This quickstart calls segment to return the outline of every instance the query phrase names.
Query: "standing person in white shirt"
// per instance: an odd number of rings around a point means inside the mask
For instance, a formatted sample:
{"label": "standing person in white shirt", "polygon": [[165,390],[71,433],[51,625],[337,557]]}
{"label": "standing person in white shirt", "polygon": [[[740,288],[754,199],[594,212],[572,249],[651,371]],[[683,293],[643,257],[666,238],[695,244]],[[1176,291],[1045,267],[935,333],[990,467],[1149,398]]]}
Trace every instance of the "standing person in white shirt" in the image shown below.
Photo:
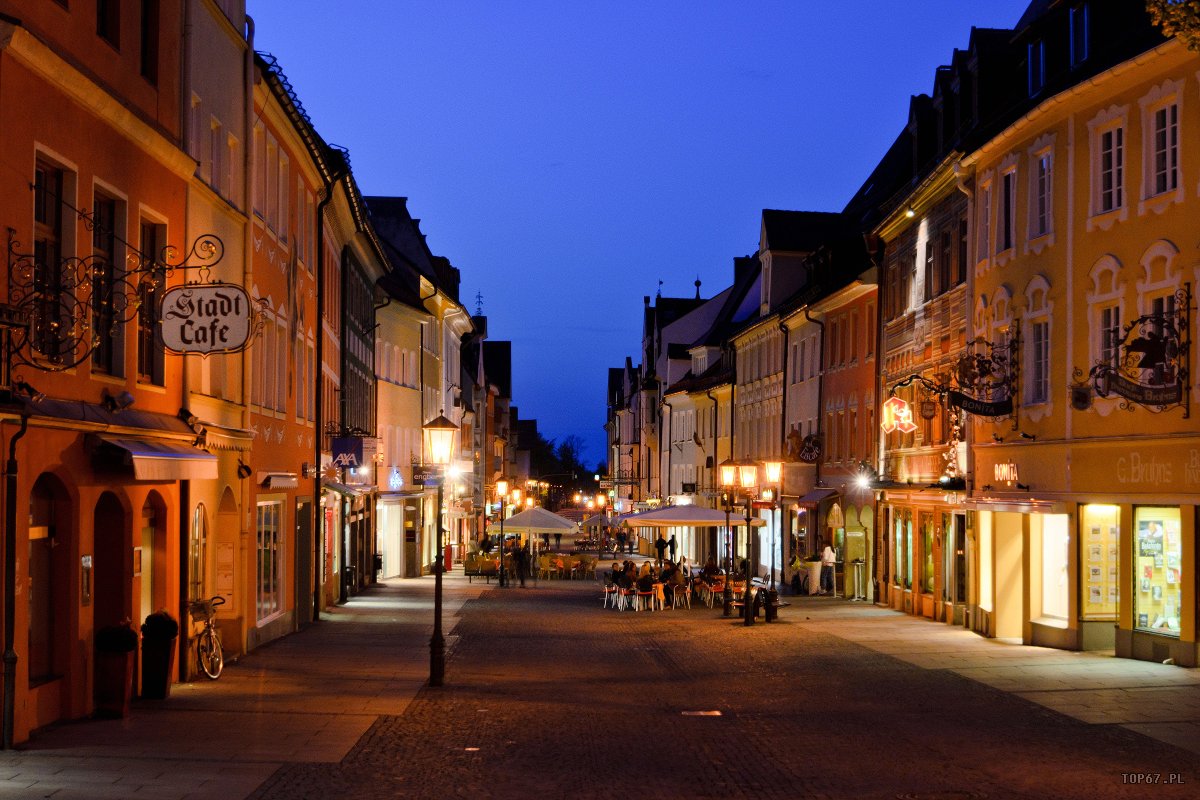
{"label": "standing person in white shirt", "polygon": [[827,543],[822,552],[822,564],[820,578],[820,585],[821,589],[820,594],[825,595],[830,595],[834,593],[834,572],[836,560],[836,554],[832,547]]}

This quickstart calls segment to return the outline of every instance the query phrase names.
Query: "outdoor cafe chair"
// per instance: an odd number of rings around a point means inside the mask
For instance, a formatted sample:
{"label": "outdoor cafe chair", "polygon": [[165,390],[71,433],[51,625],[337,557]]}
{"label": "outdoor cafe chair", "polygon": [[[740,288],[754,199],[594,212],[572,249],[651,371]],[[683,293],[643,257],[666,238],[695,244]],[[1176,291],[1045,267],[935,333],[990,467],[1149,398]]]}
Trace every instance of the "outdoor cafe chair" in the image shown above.
{"label": "outdoor cafe chair", "polygon": [[603,607],[607,607],[611,604],[615,609],[619,598],[619,588],[614,584],[608,583],[603,586]]}

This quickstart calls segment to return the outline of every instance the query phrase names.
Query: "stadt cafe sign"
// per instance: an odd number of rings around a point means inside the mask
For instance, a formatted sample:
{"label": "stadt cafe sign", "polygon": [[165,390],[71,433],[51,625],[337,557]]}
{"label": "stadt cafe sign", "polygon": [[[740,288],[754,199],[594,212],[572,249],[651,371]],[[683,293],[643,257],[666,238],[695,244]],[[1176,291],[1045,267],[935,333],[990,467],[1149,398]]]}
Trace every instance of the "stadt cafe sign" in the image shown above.
{"label": "stadt cafe sign", "polygon": [[164,347],[175,353],[198,353],[205,354],[235,352],[246,347],[253,332],[253,304],[244,288],[231,284],[215,283],[211,284],[191,284],[172,288],[165,293],[162,301],[161,332]]}

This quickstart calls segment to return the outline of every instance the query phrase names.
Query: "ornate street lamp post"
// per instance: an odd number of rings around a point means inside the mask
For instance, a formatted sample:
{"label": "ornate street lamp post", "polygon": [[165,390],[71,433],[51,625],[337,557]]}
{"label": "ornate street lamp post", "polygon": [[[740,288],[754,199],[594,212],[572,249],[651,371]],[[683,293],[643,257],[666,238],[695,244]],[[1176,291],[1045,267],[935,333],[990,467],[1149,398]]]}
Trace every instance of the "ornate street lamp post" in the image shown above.
{"label": "ornate street lamp post", "polygon": [[737,487],[738,473],[738,463],[732,459],[728,459],[719,465],[719,479],[723,492],[722,496],[724,508],[726,515],[726,542],[725,577],[723,595],[723,616],[728,617],[732,615],[732,571],[733,553],[731,519],[731,513],[734,502],[734,494]]}
{"label": "ornate street lamp post", "polygon": [[778,598],[775,582],[776,526],[775,511],[781,507],[782,481],[782,462],[776,461],[767,461],[764,465],[764,474],[766,484],[772,487],[771,550],[771,557],[769,587],[767,594],[767,604],[765,612],[765,619],[769,622],[774,621],[776,605]]}
{"label": "ornate street lamp post", "polygon": [[430,667],[429,686],[434,687],[442,686],[444,677],[444,640],[442,632],[442,580],[444,551],[442,519],[442,510],[446,472],[452,458],[455,438],[459,435],[459,427],[442,415],[423,426],[427,454],[430,463],[439,469],[437,484],[437,502],[435,516],[437,550],[435,556],[434,628],[430,641]]}
{"label": "ornate street lamp post", "polygon": [[497,547],[499,555],[499,576],[498,581],[500,587],[505,587],[506,583],[504,564],[504,552],[505,548],[504,531],[504,507],[509,488],[509,482],[506,478],[502,477],[496,480],[495,488],[497,497],[499,501],[500,528],[499,539]]}
{"label": "ornate street lamp post", "polygon": [[745,496],[745,507],[747,554],[747,568],[744,576],[745,582],[745,590],[743,599],[744,623],[747,627],[755,622],[755,616],[749,560],[750,552],[750,541],[752,517],[752,505],[758,482],[758,464],[748,458],[738,463],[739,482]]}

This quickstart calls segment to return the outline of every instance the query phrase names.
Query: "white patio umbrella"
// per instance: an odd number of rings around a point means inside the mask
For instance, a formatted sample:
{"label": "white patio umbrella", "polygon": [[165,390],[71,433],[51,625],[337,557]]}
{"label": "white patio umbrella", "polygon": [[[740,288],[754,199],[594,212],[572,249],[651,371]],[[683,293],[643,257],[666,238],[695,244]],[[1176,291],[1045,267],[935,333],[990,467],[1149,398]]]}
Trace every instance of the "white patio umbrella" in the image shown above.
{"label": "white patio umbrella", "polygon": [[586,519],[580,524],[582,528],[587,529],[601,528],[611,524],[609,518],[603,514],[595,514]]}
{"label": "white patio umbrella", "polygon": [[[670,506],[636,514],[624,520],[623,524],[633,527],[697,527],[726,526],[726,515],[724,511],[692,505]],[[747,520],[739,511],[728,516],[731,527],[745,526]],[[749,523],[754,527],[764,526],[766,522],[757,518],[752,518]]]}
{"label": "white patio umbrella", "polygon": [[504,520],[504,533],[523,533],[531,535],[539,535],[544,533],[565,535],[577,530],[577,524],[559,515],[540,507],[533,507],[520,512]]}

